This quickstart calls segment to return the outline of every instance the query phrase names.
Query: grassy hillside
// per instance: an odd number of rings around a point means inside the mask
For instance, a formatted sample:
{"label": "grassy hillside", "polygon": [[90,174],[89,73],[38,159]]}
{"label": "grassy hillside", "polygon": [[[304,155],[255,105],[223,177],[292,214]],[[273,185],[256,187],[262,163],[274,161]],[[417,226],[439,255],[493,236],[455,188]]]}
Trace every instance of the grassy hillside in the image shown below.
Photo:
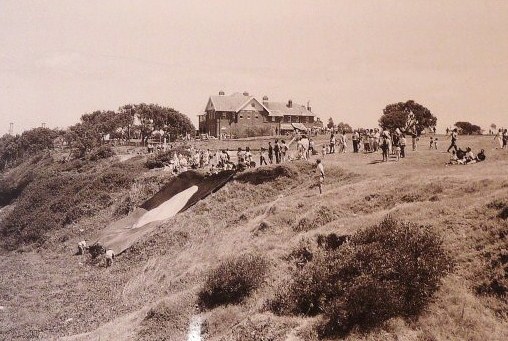
{"label": "grassy hillside", "polygon": [[[355,326],[343,337],[348,340],[434,340],[453,339],[476,340],[508,340],[508,281],[508,223],[506,211],[508,206],[508,152],[492,149],[490,137],[463,137],[460,145],[486,149],[487,161],[467,166],[444,166],[450,156],[442,151],[430,151],[425,148],[398,162],[378,163],[380,154],[329,154],[324,160],[326,176],[323,196],[309,188],[314,183],[312,164],[296,162],[274,173],[271,166],[244,174],[187,211],[161,224],[155,233],[141,240],[119,257],[113,267],[105,268],[85,257],[73,256],[75,245],[84,235],[91,235],[155,190],[164,179],[164,173],[136,168],[136,160],[130,160],[120,167],[131,167],[129,185],[109,193],[111,201],[71,223],[49,230],[41,246],[22,249],[27,252],[2,252],[0,260],[2,276],[0,280],[0,338],[15,340],[61,337],[72,340],[106,339],[125,340],[184,340],[190,317],[197,312],[195,306],[211,272],[228,263],[235,269],[248,268],[250,262],[234,265],[235,260],[250,254],[263,259],[251,268],[264,277],[246,292],[243,299],[223,305],[202,306],[206,340],[315,340],[325,314],[275,314],[268,305],[282,284],[290,282],[295,272],[320,258],[322,246],[330,235],[352,235],[381,223],[387,215],[399,220],[427,226],[428,231],[441,240],[444,251],[454,264],[421,312],[412,316],[394,315],[366,331]],[[90,174],[96,179],[112,171],[113,162],[91,164]],[[0,211],[2,225],[22,201],[20,197],[11,208]]]}

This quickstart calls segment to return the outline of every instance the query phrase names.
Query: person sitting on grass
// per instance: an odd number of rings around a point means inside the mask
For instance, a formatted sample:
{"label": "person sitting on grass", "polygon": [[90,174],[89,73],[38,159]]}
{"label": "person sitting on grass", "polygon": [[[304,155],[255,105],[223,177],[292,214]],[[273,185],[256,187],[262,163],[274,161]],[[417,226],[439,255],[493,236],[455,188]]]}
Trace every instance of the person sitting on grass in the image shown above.
{"label": "person sitting on grass", "polygon": [[480,162],[485,160],[486,158],[484,151],[484,149],[481,149],[481,150],[476,157],[477,162]]}
{"label": "person sitting on grass", "polygon": [[465,164],[474,163],[476,162],[476,157],[472,151],[470,147],[469,146],[466,150],[465,159]]}
{"label": "person sitting on grass", "polygon": [[452,150],[452,154],[449,161],[446,165],[446,166],[449,165],[455,165],[459,163],[458,160],[459,162],[458,156],[457,158],[456,151],[454,150]]}

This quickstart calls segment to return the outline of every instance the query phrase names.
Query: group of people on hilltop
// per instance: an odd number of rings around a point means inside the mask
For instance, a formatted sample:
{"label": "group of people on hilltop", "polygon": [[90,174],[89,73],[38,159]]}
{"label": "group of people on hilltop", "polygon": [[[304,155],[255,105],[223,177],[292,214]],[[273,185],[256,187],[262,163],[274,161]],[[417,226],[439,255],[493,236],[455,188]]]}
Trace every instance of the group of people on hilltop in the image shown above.
{"label": "group of people on hilltop", "polygon": [[[347,138],[346,134],[340,131],[338,131],[336,135],[332,132],[330,137],[329,148],[325,150],[326,155],[327,154],[332,154],[336,152],[341,153],[345,153],[347,149]],[[326,145],[325,148],[327,148]]]}
{"label": "group of people on hilltop", "polygon": [[[353,152],[357,153],[361,152],[368,153],[378,152],[380,150],[386,149],[387,153],[395,155],[399,155],[398,158],[405,157],[405,150],[407,143],[406,134],[401,132],[401,130],[397,129],[393,132],[377,128],[372,129],[362,129],[354,130],[351,137],[353,146]],[[416,151],[418,138],[416,134],[411,134],[413,151]],[[396,154],[398,150],[400,154]]]}
{"label": "group of people on hilltop", "polygon": [[483,161],[487,158],[486,157],[484,149],[481,149],[479,153],[475,155],[470,147],[467,147],[465,151],[461,149],[457,146],[458,132],[457,128],[451,130],[450,145],[447,150],[447,152],[452,152],[449,162],[445,165],[453,165],[460,164],[462,165],[475,163]]}

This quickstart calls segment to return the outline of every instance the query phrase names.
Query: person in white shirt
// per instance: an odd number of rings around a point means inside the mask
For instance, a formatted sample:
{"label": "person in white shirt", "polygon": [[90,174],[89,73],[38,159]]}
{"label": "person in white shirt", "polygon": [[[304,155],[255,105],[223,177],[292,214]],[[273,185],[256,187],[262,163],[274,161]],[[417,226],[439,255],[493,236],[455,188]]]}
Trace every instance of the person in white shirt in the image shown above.
{"label": "person in white shirt", "polygon": [[78,243],[78,253],[76,254],[81,255],[83,255],[84,254],[86,249],[87,249],[87,245],[86,240],[83,240]]}
{"label": "person in white shirt", "polygon": [[114,251],[110,249],[108,249],[105,253],[106,265],[107,267],[111,266],[115,257]]}
{"label": "person in white shirt", "polygon": [[324,167],[320,159],[317,159],[316,161],[317,169],[316,167],[316,172],[317,186],[319,189],[320,194],[322,194],[322,187],[324,180],[325,173],[324,172]]}

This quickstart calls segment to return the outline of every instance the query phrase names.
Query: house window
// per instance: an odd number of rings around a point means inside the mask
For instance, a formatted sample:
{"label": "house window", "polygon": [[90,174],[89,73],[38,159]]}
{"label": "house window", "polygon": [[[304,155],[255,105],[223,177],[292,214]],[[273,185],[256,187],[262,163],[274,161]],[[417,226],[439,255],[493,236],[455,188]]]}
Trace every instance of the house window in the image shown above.
{"label": "house window", "polygon": [[239,115],[240,119],[243,119],[243,115],[241,114]]}
{"label": "house window", "polygon": [[247,119],[250,119],[251,118],[250,115],[251,114],[247,115]]}
{"label": "house window", "polygon": [[260,117],[256,114],[255,117],[257,119]]}
{"label": "house window", "polygon": [[251,103],[251,107],[255,107],[255,103]]}

